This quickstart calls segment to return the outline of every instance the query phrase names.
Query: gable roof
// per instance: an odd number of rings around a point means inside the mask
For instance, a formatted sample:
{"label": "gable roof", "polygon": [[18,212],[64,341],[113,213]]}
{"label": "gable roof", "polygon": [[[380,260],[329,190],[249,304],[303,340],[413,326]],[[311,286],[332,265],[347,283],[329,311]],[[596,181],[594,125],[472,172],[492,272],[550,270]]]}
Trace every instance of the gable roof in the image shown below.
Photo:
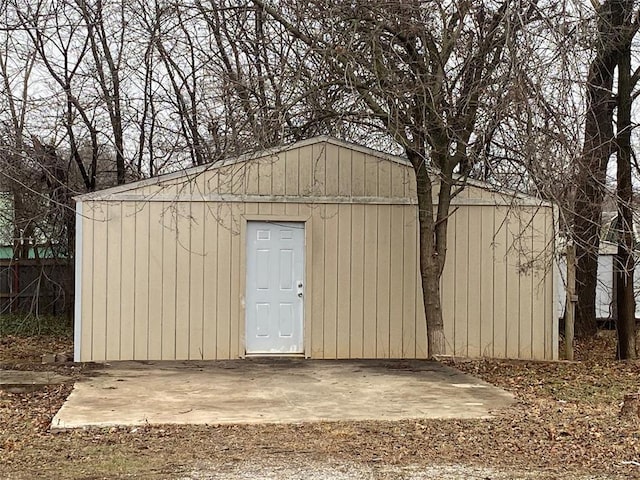
{"label": "gable roof", "polygon": [[[173,172],[129,183],[79,195],[73,197],[75,201],[81,201],[95,199],[101,199],[107,196],[129,192],[142,187],[160,185],[166,182],[183,178],[195,177],[202,173],[231,165],[267,157],[272,157],[288,151],[312,145],[324,143],[348,149],[411,168],[413,167],[406,157],[391,154],[358,144],[353,143],[330,136],[322,135],[303,140],[290,144],[252,152],[229,158],[216,162],[187,168]],[[524,200],[533,200],[541,206],[552,206],[552,202],[543,200],[538,197],[509,189],[497,187],[488,183],[473,179],[465,179],[463,184]]]}
{"label": "gable roof", "polygon": [[271,156],[276,156],[284,152],[311,145],[326,143],[340,147],[344,147],[409,167],[411,166],[410,162],[404,157],[390,154],[364,146],[341,140],[334,137],[323,135],[303,140],[290,144],[247,153],[234,157],[230,157],[220,161],[203,165],[190,167],[173,172],[133,182],[75,196],[73,198],[77,201],[89,200],[95,197],[102,197],[108,195],[122,193],[137,189],[141,187],[156,185],[169,181],[187,177],[196,176],[204,172],[235,164]]}

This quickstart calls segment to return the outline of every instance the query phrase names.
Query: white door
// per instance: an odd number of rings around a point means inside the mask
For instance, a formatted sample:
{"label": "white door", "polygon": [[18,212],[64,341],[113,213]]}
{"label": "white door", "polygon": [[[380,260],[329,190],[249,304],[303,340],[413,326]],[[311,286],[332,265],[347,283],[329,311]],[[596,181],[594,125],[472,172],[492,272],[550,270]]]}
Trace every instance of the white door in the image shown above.
{"label": "white door", "polygon": [[284,222],[256,222],[247,222],[247,234],[246,321],[246,354],[298,354],[303,352],[304,248],[304,223]]}

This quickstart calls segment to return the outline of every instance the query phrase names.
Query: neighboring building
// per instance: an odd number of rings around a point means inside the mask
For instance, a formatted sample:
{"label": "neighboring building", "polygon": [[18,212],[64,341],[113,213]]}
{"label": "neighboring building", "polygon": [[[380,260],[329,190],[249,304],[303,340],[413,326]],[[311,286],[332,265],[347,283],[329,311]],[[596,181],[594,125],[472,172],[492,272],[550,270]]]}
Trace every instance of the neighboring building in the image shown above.
{"label": "neighboring building", "polygon": [[8,245],[12,245],[13,241],[13,203],[12,194],[8,192],[4,192],[0,191],[0,246]]}
{"label": "neighboring building", "polygon": [[[616,319],[614,287],[615,283],[614,268],[614,260],[617,250],[617,236],[616,232],[617,212],[603,212],[603,219],[599,252],[595,307],[596,311],[596,317],[603,326]],[[564,255],[558,261],[560,274],[557,283],[558,292],[557,296],[559,316],[563,316],[566,298],[565,286],[566,270],[566,262]],[[636,301],[635,317],[640,319],[640,277],[639,268],[637,264],[634,273],[634,286]],[[635,215],[633,229],[635,238],[636,250],[638,250],[640,236],[639,231],[640,219]],[[636,254],[636,265],[640,259]]]}
{"label": "neighboring building", "polygon": [[[226,162],[219,166],[204,166],[80,196],[77,200],[75,359],[81,361],[172,359],[228,359],[254,355],[298,355],[313,358],[423,358],[428,356],[418,261],[417,214],[414,173],[407,160],[324,136]],[[447,259],[442,281],[442,297],[448,355],[554,360],[557,356],[557,317],[554,307],[554,210],[552,204],[524,195],[492,191],[489,186],[473,181],[453,200]]]}

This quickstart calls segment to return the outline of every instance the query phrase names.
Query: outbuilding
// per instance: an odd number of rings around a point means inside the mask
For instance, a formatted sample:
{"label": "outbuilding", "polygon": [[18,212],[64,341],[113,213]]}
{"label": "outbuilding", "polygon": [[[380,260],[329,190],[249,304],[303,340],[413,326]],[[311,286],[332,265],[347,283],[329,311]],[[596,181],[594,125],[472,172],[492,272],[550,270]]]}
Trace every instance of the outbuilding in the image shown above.
{"label": "outbuilding", "polygon": [[[76,262],[75,361],[231,359],[254,355],[294,355],[322,359],[373,358],[423,358],[428,356],[418,261],[417,210],[413,169],[405,159],[323,136],[287,146],[82,195],[76,198]],[[554,307],[554,207],[548,202],[512,192],[499,191],[485,184],[471,181],[453,201],[446,266],[441,283],[447,353],[458,356],[539,359],[557,359],[557,317]]]}

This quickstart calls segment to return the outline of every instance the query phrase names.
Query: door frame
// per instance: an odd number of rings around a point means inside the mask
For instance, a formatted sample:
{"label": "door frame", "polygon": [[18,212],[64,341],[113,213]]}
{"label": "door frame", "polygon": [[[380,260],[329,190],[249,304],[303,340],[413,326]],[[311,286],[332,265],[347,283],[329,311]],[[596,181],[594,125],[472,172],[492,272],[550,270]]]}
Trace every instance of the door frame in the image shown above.
{"label": "door frame", "polygon": [[238,300],[240,304],[238,323],[238,350],[241,358],[246,358],[246,295],[247,263],[247,223],[255,221],[264,222],[296,222],[304,224],[304,287],[302,327],[303,331],[303,345],[304,353],[294,355],[310,359],[311,353],[310,325],[312,320],[311,315],[311,294],[312,288],[311,261],[310,261],[312,249],[311,240],[311,217],[307,215],[242,214],[240,225],[240,264],[239,268],[240,286]]}

